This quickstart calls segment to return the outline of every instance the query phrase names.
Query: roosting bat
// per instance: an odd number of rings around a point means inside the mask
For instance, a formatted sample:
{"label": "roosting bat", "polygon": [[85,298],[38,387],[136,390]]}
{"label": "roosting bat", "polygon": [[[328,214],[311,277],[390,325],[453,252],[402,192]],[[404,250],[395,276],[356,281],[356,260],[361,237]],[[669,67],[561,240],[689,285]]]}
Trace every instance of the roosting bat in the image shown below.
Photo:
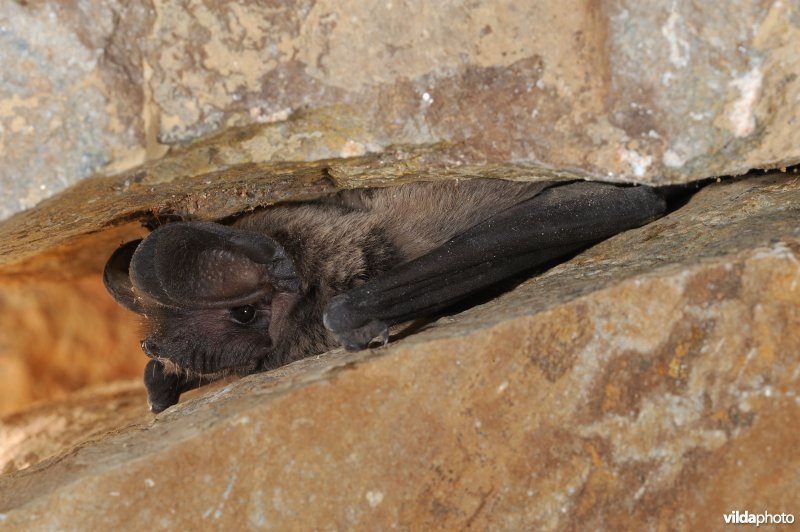
{"label": "roosting bat", "polygon": [[378,189],[344,191],[312,203],[277,205],[244,215],[231,224],[176,222],[159,227],[144,239],[124,245],[113,254],[105,267],[104,280],[109,291],[120,304],[144,316],[152,332],[140,345],[150,358],[144,378],[152,411],[159,412],[176,403],[183,392],[228,374],[247,374],[267,370],[341,345],[350,350],[365,348],[375,338],[388,341],[388,326],[437,313],[475,292],[625,230],[640,226],[666,213],[665,194],[657,188],[585,182],[520,183],[497,180],[472,180],[456,182],[421,183]]}

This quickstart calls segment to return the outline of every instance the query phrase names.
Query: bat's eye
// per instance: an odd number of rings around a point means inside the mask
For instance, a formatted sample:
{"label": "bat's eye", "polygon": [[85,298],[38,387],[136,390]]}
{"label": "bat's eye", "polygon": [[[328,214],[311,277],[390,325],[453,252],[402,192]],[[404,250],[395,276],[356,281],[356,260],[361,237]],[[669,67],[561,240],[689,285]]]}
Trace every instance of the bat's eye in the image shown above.
{"label": "bat's eye", "polygon": [[233,320],[238,323],[242,324],[246,324],[250,323],[255,319],[256,313],[256,309],[251,305],[243,305],[245,306],[236,307],[230,310],[230,314]]}

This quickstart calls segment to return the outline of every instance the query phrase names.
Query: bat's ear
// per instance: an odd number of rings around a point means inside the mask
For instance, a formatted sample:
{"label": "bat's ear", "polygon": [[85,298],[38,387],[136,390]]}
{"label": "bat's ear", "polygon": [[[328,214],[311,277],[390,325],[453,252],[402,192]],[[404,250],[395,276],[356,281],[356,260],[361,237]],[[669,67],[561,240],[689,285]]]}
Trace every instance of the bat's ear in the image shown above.
{"label": "bat's ear", "polygon": [[115,251],[105,265],[103,277],[104,283],[108,291],[116,301],[128,309],[141,314],[142,310],[135,296],[129,274],[129,268],[133,254],[138,246],[143,241],[140,239],[128,243],[122,246]]}
{"label": "bat's ear", "polygon": [[299,281],[294,265],[282,247],[276,242],[263,234],[210,223],[189,223],[181,222],[162,226],[145,238],[136,250],[131,260],[130,277],[135,289],[164,305],[193,308],[211,308],[234,307],[249,303],[274,291],[299,292]]}

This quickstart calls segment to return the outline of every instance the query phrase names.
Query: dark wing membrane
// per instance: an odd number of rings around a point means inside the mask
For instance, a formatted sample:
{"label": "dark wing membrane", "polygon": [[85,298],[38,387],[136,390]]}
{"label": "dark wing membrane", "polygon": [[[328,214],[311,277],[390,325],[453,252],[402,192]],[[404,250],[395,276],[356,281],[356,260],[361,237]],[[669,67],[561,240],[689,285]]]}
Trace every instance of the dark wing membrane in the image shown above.
{"label": "dark wing membrane", "polygon": [[365,347],[364,337],[381,329],[376,322],[390,325],[436,312],[473,293],[500,281],[623,231],[640,226],[666,213],[666,201],[656,189],[644,186],[635,187],[586,182],[574,182],[549,188],[540,194],[477,225],[416,260],[406,263],[367,283],[334,298],[326,309],[324,323],[346,347]]}

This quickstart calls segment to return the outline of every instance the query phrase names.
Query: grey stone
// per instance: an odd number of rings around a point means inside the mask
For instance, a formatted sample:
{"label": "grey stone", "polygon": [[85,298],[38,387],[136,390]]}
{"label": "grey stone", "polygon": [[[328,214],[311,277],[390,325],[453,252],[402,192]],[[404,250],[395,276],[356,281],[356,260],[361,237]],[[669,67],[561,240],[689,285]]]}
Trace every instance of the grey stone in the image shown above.
{"label": "grey stone", "polygon": [[6,43],[0,93],[0,120],[4,150],[0,157],[0,219],[28,207],[92,173],[126,171],[142,161],[161,158],[168,145],[181,145],[237,125],[276,124],[271,133],[248,145],[249,162],[309,161],[381,153],[396,145],[459,152],[450,165],[516,164],[541,173],[557,172],[595,179],[649,183],[685,182],[697,178],[793,165],[800,161],[799,117],[800,19],[797,3],[736,0],[714,7],[619,0],[601,4],[580,1],[522,4],[509,0],[472,4],[447,0],[431,5],[414,2],[299,0],[277,4],[214,2],[190,5],[178,0],[134,1],[124,4],[98,0],[72,3],[49,2],[9,3],[0,9],[0,36]]}

